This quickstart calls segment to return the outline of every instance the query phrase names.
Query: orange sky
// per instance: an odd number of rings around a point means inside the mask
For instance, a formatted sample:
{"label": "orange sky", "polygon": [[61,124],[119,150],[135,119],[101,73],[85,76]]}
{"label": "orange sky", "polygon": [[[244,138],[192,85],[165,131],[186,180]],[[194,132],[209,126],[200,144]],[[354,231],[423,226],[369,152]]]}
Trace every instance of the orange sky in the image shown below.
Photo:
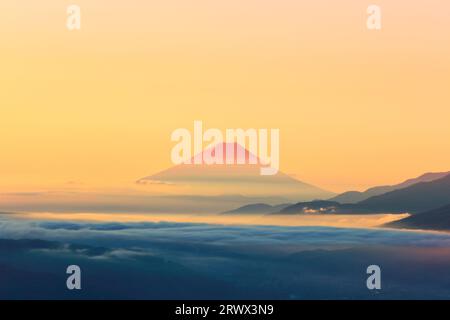
{"label": "orange sky", "polygon": [[[302,180],[336,192],[398,182],[425,172],[450,170],[450,2],[446,0],[373,1],[347,0],[342,1],[246,0],[221,0],[113,1],[2,0],[0,6],[0,191],[22,191],[40,188],[58,188],[69,184],[120,187],[170,166],[171,132],[180,127],[192,128],[193,120],[202,120],[206,128],[280,128],[281,143],[280,164],[281,170]],[[72,3],[80,5],[82,12],[82,30],[69,32],[65,27],[66,6]],[[366,30],[366,7],[375,2],[382,8],[382,31]]]}

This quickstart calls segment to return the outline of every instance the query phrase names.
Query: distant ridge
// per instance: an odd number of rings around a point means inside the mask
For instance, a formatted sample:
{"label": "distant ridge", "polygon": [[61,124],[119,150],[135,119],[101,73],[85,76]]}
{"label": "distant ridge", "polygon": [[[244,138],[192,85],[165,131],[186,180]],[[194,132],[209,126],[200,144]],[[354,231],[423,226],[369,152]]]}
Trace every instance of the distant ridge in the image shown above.
{"label": "distant ridge", "polygon": [[[294,204],[281,207],[277,212],[273,206],[263,203],[258,203],[246,205],[230,211],[226,213],[252,213],[289,215],[292,214],[361,214],[384,213],[416,213],[426,211],[438,207],[443,206],[450,202],[450,174],[438,173],[428,173],[416,178],[407,180],[401,184],[402,188],[387,192],[380,195],[374,196],[354,204],[342,204],[337,201],[325,200],[301,201]],[[425,179],[428,182],[417,182]]]}
{"label": "distant ridge", "polygon": [[291,205],[290,203],[284,204],[274,205],[270,205],[263,203],[254,203],[256,204],[251,204],[240,207],[236,209],[224,212],[224,214],[264,214],[278,212]]}
{"label": "distant ridge", "polygon": [[434,208],[446,205],[450,199],[450,174],[449,174],[442,178],[428,182],[423,182],[417,183],[405,188],[396,190],[377,196],[372,197],[356,204],[356,206],[364,209],[388,212],[404,212],[415,213],[434,209]]}
{"label": "distant ridge", "polygon": [[323,201],[301,202],[285,208],[277,214],[296,214],[314,212],[310,210],[316,210],[315,213],[358,213],[362,214],[379,213],[412,213],[412,214],[429,210],[446,205],[450,200],[450,174],[442,178],[434,181],[417,183],[405,188],[391,191],[381,195],[375,196],[355,204],[341,204],[335,201]]}
{"label": "distant ridge", "polygon": [[413,215],[403,219],[386,224],[383,226],[390,227],[399,228],[418,229],[441,230],[450,230],[450,204],[443,207],[429,211],[424,212]]}
{"label": "distant ridge", "polygon": [[329,199],[331,201],[336,201],[342,204],[351,203],[357,203],[365,200],[371,197],[383,194],[392,191],[405,188],[421,182],[428,182],[436,180],[444,177],[450,174],[450,171],[446,172],[426,173],[420,176],[415,178],[409,179],[399,184],[390,186],[379,186],[370,188],[363,192],[355,191],[351,191],[345,192],[334,197]]}

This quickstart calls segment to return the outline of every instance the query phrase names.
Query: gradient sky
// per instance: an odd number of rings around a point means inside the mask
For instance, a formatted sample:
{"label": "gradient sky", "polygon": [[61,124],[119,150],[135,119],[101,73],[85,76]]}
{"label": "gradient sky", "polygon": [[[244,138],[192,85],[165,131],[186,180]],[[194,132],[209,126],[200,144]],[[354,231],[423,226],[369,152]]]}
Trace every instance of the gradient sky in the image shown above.
{"label": "gradient sky", "polygon": [[[70,184],[120,187],[142,177],[170,167],[171,132],[180,127],[192,128],[194,120],[202,120],[206,128],[280,128],[281,139],[280,162],[281,170],[302,180],[336,192],[398,182],[425,172],[450,170],[450,2],[446,0],[368,1],[221,0],[114,1],[2,0],[0,6],[0,191],[23,191],[41,188],[57,188]],[[70,32],[65,28],[66,6],[72,3],[80,5],[82,12],[82,30]],[[383,16],[381,32],[366,30],[366,7],[373,3],[380,4]]]}

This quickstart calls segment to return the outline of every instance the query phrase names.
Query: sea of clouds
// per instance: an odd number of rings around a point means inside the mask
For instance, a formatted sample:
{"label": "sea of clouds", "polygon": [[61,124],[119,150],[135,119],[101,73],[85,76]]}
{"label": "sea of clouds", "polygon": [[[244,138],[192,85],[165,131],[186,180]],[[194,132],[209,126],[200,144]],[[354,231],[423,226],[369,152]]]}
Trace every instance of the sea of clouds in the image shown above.
{"label": "sea of clouds", "polygon": [[[100,299],[313,299],[336,299],[450,298],[450,273],[450,234],[401,231],[381,229],[355,229],[320,227],[240,226],[165,222],[153,223],[101,223],[18,219],[11,215],[3,215],[0,219],[0,298]],[[69,291],[66,287],[66,267],[72,264],[79,265],[82,270],[82,291]],[[371,291],[366,288],[366,267],[373,264],[379,265],[382,270],[382,290]]]}

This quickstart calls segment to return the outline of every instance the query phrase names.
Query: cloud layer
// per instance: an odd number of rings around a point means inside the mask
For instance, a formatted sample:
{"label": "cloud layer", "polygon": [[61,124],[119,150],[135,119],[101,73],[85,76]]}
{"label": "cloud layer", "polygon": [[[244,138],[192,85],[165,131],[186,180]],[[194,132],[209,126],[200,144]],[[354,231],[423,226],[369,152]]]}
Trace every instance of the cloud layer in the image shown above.
{"label": "cloud layer", "polygon": [[[263,298],[286,299],[323,298],[448,298],[449,277],[445,271],[450,267],[450,235],[444,234],[365,229],[351,229],[315,227],[230,226],[182,223],[87,223],[59,221],[39,221],[1,217],[0,222],[0,270],[0,279],[6,286],[0,286],[0,298],[110,298],[187,299],[208,298],[212,299],[241,298],[254,299]],[[65,289],[65,268],[70,264],[79,264],[83,271],[83,291],[73,292]],[[383,271],[383,290],[376,295],[365,287],[366,269],[369,264],[379,264]]]}

